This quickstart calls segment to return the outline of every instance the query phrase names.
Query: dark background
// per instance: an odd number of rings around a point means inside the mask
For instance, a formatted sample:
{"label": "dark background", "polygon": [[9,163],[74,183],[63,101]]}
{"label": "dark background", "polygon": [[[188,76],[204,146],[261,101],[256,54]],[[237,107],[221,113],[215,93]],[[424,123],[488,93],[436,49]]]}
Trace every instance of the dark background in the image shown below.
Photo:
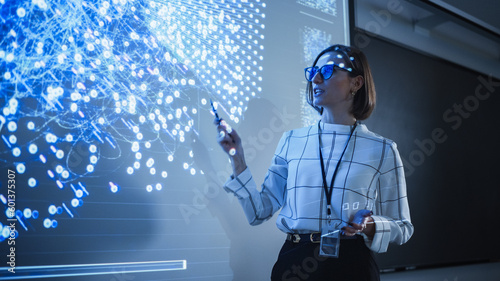
{"label": "dark background", "polygon": [[364,33],[369,38],[369,42],[362,50],[368,58],[372,69],[378,96],[376,111],[366,122],[370,129],[397,142],[405,168],[411,215],[415,230],[413,237],[404,246],[391,246],[388,253],[376,255],[382,269],[421,266],[430,266],[496,260],[500,259],[500,242],[494,235],[500,231],[500,227],[496,222],[496,214],[500,209],[498,202],[500,194],[497,178],[500,134],[498,130],[500,123],[498,116],[500,82],[486,75],[477,73],[451,63],[412,50]]}

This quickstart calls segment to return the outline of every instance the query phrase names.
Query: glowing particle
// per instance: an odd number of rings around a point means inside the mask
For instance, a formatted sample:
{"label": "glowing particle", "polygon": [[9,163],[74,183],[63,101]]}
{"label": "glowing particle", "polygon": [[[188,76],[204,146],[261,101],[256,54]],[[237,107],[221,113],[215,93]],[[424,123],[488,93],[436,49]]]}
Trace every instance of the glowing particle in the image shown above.
{"label": "glowing particle", "polygon": [[43,222],[43,226],[46,228],[50,228],[52,226],[52,222],[49,218],[45,218]]}
{"label": "glowing particle", "polygon": [[22,163],[21,163],[17,165],[16,168],[19,174],[23,174],[26,170],[26,166]]}
{"label": "glowing particle", "polygon": [[59,149],[56,153],[56,157],[59,159],[62,159],[64,156],[64,151],[60,150]]}
{"label": "glowing particle", "polygon": [[81,198],[83,195],[83,191],[79,189],[80,190],[76,190],[75,195],[77,198]]}
{"label": "glowing particle", "polygon": [[89,164],[89,166],[88,164],[86,170],[90,173],[92,173],[94,170],[94,166]]}
{"label": "glowing particle", "polygon": [[150,173],[151,175],[155,175],[156,174],[156,170],[154,167],[150,169]]}
{"label": "glowing particle", "polygon": [[21,155],[21,151],[20,148],[16,147],[12,149],[12,153],[14,157],[19,157]]}
{"label": "glowing particle", "polygon": [[9,218],[13,218],[15,216],[15,212],[12,210],[14,209],[8,208],[7,207],[5,212],[7,217]]}
{"label": "glowing particle", "polygon": [[17,141],[17,137],[15,135],[11,135],[9,138],[9,142],[12,144],[15,144]]}
{"label": "glowing particle", "polygon": [[96,153],[97,149],[98,148],[94,145],[90,145],[89,147],[89,151],[92,153]]}
{"label": "glowing particle", "polygon": [[232,148],[229,150],[229,154],[230,156],[234,156],[236,153],[236,149],[234,148]]}
{"label": "glowing particle", "polygon": [[162,189],[162,185],[159,183],[157,183],[155,187],[156,187],[157,190],[161,190]]}
{"label": "glowing particle", "polygon": [[57,211],[57,207],[54,205],[50,205],[48,209],[49,214],[54,215],[55,215]]}
{"label": "glowing particle", "polygon": [[118,192],[119,188],[115,183],[111,182],[109,182],[109,184],[111,192],[115,193]]}
{"label": "glowing particle", "polygon": [[127,169],[127,173],[131,175],[132,173],[133,175],[134,169],[132,167],[128,167]]}
{"label": "glowing particle", "polygon": [[79,200],[75,198],[71,200],[71,205],[76,208],[77,207],[79,206]]}
{"label": "glowing particle", "polygon": [[15,132],[17,129],[17,123],[13,121],[10,121],[7,126],[7,129],[11,132]]}
{"label": "glowing particle", "polygon": [[169,174],[165,171],[164,170],[161,174],[163,178],[166,178],[168,175]]}
{"label": "glowing particle", "polygon": [[146,188],[147,191],[150,192],[153,190],[153,186],[151,185],[147,185]]}
{"label": "glowing particle", "polygon": [[31,218],[32,214],[32,213],[31,209],[27,208],[26,207],[23,211],[23,216],[28,219]]}
{"label": "glowing particle", "polygon": [[28,186],[32,187],[32,188],[36,186],[37,184],[37,183],[36,179],[32,178],[29,178],[28,181]]}
{"label": "glowing particle", "polygon": [[35,154],[38,150],[38,148],[36,144],[33,143],[28,146],[28,150],[31,154]]}
{"label": "glowing particle", "polygon": [[46,136],[46,141],[49,143],[55,143],[57,141],[57,137],[53,134],[52,133],[48,133]]}

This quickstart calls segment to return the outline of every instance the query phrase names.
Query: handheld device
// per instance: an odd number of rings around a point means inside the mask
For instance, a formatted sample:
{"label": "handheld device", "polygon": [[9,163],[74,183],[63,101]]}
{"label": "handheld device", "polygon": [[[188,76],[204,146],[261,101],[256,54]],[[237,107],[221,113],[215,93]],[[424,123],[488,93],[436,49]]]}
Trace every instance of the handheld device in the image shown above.
{"label": "handheld device", "polygon": [[360,210],[355,214],[355,215],[353,219],[353,223],[360,224],[362,224],[365,218],[366,217],[371,216],[373,213],[374,212],[364,209]]}

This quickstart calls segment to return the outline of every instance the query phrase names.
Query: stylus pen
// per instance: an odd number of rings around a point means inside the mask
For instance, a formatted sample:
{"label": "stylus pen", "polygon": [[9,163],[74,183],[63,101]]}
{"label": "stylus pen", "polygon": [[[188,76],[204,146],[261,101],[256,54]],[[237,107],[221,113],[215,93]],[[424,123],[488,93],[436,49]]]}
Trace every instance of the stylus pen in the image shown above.
{"label": "stylus pen", "polygon": [[213,104],[213,102],[210,98],[210,102],[212,109],[212,110],[214,113],[217,120],[217,124],[219,125],[221,121],[221,119],[220,119],[216,109],[215,108]]}

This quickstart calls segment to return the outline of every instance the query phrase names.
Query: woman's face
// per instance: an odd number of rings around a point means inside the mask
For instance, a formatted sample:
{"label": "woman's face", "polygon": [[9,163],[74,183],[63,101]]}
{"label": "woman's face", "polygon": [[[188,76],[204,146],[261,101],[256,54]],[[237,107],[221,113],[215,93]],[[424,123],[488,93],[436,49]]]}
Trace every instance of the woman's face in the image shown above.
{"label": "woman's face", "polygon": [[[352,102],[351,88],[353,88],[352,79],[346,70],[339,69],[335,67],[331,78],[325,80],[319,70],[312,79],[313,87],[313,101],[315,106],[332,109],[345,106],[348,111],[351,106]],[[316,65],[320,69],[325,65],[334,63],[337,65],[346,63],[344,59],[337,57],[338,53],[334,52],[328,52],[321,56]]]}

